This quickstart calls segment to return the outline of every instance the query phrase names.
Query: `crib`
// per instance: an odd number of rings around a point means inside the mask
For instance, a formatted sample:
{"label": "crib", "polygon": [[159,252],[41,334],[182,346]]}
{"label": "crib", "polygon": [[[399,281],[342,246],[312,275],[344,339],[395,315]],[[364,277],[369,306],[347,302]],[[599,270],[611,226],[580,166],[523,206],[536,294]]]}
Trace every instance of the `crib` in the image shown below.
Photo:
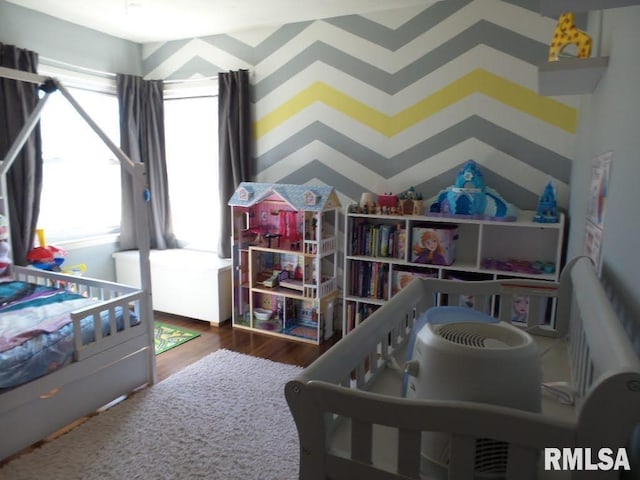
{"label": "crib", "polygon": [[[483,478],[475,468],[478,439],[492,439],[507,444],[503,471],[495,478],[518,479],[555,478],[618,478],[618,470],[581,471],[576,469],[557,471],[544,461],[545,448],[589,448],[596,452],[601,448],[626,449],[633,430],[640,422],[640,361],[613,310],[589,259],[581,257],[567,263],[558,283],[511,279],[476,282],[461,282],[433,279],[416,279],[285,386],[285,395],[300,436],[300,479],[408,479],[431,478],[466,479]],[[533,322],[524,326],[534,337],[541,353],[543,384],[549,386],[566,381],[575,400],[567,404],[544,392],[541,413],[466,401],[410,400],[402,397],[400,384],[407,340],[419,314],[429,308],[443,303],[456,304],[461,295],[474,295],[476,308],[489,308],[501,320],[509,321],[511,300],[517,295],[528,295],[534,310],[545,308],[551,301],[556,315],[546,326]],[[446,432],[450,437],[449,466],[435,476],[426,475],[421,467],[421,436],[423,432]]]}

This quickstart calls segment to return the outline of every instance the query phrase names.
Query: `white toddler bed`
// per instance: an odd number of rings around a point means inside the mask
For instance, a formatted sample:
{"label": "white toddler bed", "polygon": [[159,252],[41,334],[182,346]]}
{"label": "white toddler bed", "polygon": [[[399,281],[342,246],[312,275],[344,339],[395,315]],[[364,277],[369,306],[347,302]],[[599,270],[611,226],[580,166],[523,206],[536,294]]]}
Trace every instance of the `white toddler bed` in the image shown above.
{"label": "white toddler bed", "polygon": [[[47,86],[42,96],[0,164],[0,199],[4,198],[1,194],[7,192],[6,175],[38,121],[46,102],[56,87],[115,155],[132,179],[136,236],[141,254],[139,258],[140,264],[141,289],[114,283],[29,268],[13,266],[9,267],[14,280],[64,289],[94,298],[98,301],[70,313],[73,326],[73,353],[71,361],[47,374],[22,384],[0,390],[0,460],[5,459],[74,421],[91,413],[141,386],[154,383],[156,378],[149,258],[148,199],[146,166],[142,163],[135,163],[120,150],[86,113],[58,80],[26,72],[0,67],[0,77]],[[91,338],[83,338],[81,324],[86,327],[87,318],[94,320]],[[0,212],[7,216],[10,210],[5,204]]]}
{"label": "white toddler bed", "polygon": [[[155,370],[153,340],[148,323],[151,317],[142,313],[145,291],[113,283],[28,268],[13,267],[14,279],[34,284],[51,286],[84,295],[97,301],[70,313],[73,326],[73,354],[71,362],[41,377],[9,389],[0,390],[0,450],[0,460],[20,451],[59,429],[145,384],[152,383]],[[81,320],[87,318],[93,323],[93,339],[88,341],[82,337]],[[109,323],[107,336],[103,334],[101,323]]]}
{"label": "white toddler bed", "polygon": [[[626,447],[634,427],[640,423],[640,362],[610,304],[590,261],[583,256],[570,262],[564,270],[559,283],[513,279],[481,282],[462,282],[418,278],[286,385],[285,394],[299,433],[301,479],[400,479],[435,478],[421,472],[421,432],[446,432],[451,435],[449,465],[441,474],[448,479],[474,479],[477,439],[492,439],[508,443],[504,472],[498,478],[517,479],[556,478],[559,472],[544,471],[542,452],[544,448],[589,447],[595,452],[604,447],[616,449]],[[493,405],[461,401],[409,400],[401,396],[402,371],[396,367],[405,361],[403,348],[420,313],[433,306],[447,293],[449,304],[457,305],[460,295],[475,295],[475,305],[483,309],[490,301],[501,320],[509,321],[510,307],[513,295],[529,295],[533,311],[543,308],[549,298],[557,304],[557,319],[549,326],[527,325],[540,349],[544,383],[567,382],[574,392],[575,404],[567,405],[544,394],[541,414]],[[588,478],[618,478],[619,471],[587,471]],[[561,472],[578,478],[585,472]]]}

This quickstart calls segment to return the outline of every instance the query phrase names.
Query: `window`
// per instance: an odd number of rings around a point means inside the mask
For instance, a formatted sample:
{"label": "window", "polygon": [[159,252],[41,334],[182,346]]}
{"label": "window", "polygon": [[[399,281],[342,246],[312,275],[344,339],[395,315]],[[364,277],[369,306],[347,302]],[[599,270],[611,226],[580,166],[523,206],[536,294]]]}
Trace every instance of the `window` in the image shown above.
{"label": "window", "polygon": [[217,250],[219,209],[218,186],[218,131],[217,96],[210,95],[185,98],[165,99],[165,136],[169,191],[174,231],[180,243],[186,247],[203,250],[213,251]]}
{"label": "window", "polygon": [[[49,98],[40,119],[43,154],[43,186],[41,196],[41,204],[38,226],[45,230],[47,242],[79,239],[118,231],[121,212],[121,185],[120,162],[68,101],[60,92],[54,92]],[[115,144],[119,146],[119,122],[118,103],[115,95],[74,88],[66,89]]]}

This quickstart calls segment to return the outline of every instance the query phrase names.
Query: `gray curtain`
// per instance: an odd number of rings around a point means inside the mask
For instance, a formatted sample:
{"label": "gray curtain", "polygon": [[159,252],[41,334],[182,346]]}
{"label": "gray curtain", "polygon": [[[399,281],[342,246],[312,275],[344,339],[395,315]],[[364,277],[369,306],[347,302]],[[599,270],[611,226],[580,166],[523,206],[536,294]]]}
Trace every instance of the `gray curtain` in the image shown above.
{"label": "gray curtain", "polygon": [[[164,122],[163,82],[159,80],[145,80],[137,76],[118,74],[116,79],[120,116],[120,135],[121,149],[135,162],[144,162],[147,168],[148,186],[151,192],[149,221],[150,245],[152,249],[177,248],[177,241],[173,231],[169,198],[165,151]],[[130,176],[123,169],[122,176],[122,207],[120,241],[120,247],[124,250],[138,248],[135,232],[132,185]]]}
{"label": "gray curtain", "polygon": [[240,70],[218,74],[219,84],[218,112],[219,118],[219,172],[220,212],[220,233],[218,249],[218,256],[222,258],[231,258],[231,225],[230,210],[227,203],[240,182],[251,180],[251,122],[250,107],[249,74],[248,70]]}
{"label": "gray curtain", "polygon": [[[42,159],[42,146],[39,123],[33,131],[9,171],[7,177],[7,195],[9,211],[13,262],[18,265],[27,265],[26,255],[33,245],[40,207],[40,196],[42,185],[43,164]],[[38,102],[38,86],[31,83],[17,81],[1,78],[0,83],[0,159],[4,157],[13,143],[26,120]],[[33,73],[37,73],[38,55],[33,52],[0,43],[0,66]]]}

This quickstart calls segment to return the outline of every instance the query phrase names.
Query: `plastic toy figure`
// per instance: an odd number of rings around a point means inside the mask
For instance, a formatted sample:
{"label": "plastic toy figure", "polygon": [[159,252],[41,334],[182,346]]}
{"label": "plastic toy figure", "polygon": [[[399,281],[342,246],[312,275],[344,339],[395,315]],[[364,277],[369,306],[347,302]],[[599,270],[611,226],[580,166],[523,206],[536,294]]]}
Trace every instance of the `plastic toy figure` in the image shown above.
{"label": "plastic toy figure", "polygon": [[490,187],[486,186],[482,172],[476,162],[472,160],[468,160],[457,173],[455,184],[441,191],[431,202],[429,209],[430,214],[440,214],[446,216],[453,216],[460,215],[477,218],[501,219],[506,220],[515,220],[517,215],[517,208],[503,199],[500,194]]}
{"label": "plastic toy figure", "polygon": [[552,183],[548,182],[540,198],[535,216],[533,220],[538,223],[557,223],[558,221],[557,203],[554,189]]}

